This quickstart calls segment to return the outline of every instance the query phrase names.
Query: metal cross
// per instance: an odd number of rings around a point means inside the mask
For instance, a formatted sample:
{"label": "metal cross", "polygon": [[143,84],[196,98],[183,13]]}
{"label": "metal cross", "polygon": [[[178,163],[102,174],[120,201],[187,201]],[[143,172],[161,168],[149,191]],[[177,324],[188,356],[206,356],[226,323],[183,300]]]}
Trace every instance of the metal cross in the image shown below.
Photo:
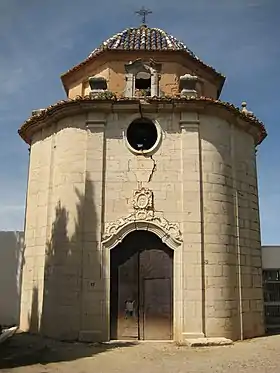
{"label": "metal cross", "polygon": [[153,13],[152,12],[152,11],[148,9],[146,9],[143,5],[142,8],[138,11],[134,12],[137,14],[142,17],[142,23],[145,24],[146,22],[146,16]]}

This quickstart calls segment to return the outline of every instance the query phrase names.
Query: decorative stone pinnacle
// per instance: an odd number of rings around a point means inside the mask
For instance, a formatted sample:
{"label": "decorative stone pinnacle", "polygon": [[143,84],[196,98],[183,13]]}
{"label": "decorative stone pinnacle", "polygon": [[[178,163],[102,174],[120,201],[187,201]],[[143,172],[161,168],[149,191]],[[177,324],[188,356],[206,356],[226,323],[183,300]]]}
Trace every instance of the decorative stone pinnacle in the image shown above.
{"label": "decorative stone pinnacle", "polygon": [[188,73],[187,73],[179,78],[181,79],[179,80],[186,81],[197,81],[198,79],[199,78],[195,75],[192,75]]}
{"label": "decorative stone pinnacle", "polygon": [[252,111],[248,111],[247,106],[247,102],[243,101],[241,104],[242,107],[241,112],[242,112],[247,115],[249,116],[253,116],[253,112]]}
{"label": "decorative stone pinnacle", "polygon": [[92,76],[94,77],[89,77],[88,79],[91,90],[106,90],[107,88],[107,82],[105,78],[100,76]]}
{"label": "decorative stone pinnacle", "polygon": [[34,109],[36,110],[32,110],[32,116],[40,115],[41,113],[45,111],[45,109]]}
{"label": "decorative stone pinnacle", "polygon": [[197,97],[196,84],[198,80],[198,77],[187,73],[186,75],[180,76],[179,82],[180,80],[179,86],[181,90],[181,92],[180,92],[182,97],[192,98],[196,98]]}

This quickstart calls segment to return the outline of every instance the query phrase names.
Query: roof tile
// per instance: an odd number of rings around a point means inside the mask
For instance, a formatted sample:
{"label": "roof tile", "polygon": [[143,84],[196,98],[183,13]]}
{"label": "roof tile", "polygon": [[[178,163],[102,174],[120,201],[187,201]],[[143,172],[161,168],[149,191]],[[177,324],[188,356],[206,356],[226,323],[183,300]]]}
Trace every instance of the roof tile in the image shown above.
{"label": "roof tile", "polygon": [[136,28],[127,28],[120,32],[112,36],[103,42],[95,49],[94,49],[86,59],[63,74],[62,77],[76,70],[105,51],[135,51],[142,50],[140,51],[173,52],[184,52],[204,66],[224,78],[222,74],[218,72],[211,66],[206,64],[193,53],[184,43],[162,29],[156,28],[152,28],[142,25]]}

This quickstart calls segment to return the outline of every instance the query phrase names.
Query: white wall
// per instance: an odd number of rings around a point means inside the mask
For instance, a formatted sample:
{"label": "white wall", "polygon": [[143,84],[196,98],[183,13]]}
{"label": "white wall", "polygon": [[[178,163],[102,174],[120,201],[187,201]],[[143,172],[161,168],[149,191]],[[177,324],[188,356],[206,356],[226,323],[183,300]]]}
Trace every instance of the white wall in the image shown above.
{"label": "white wall", "polygon": [[19,322],[20,300],[21,284],[21,270],[24,246],[23,241],[23,232],[3,231],[0,234],[0,324],[8,326],[20,323]]}
{"label": "white wall", "polygon": [[280,267],[280,246],[262,246],[262,265],[263,269],[279,269]]}

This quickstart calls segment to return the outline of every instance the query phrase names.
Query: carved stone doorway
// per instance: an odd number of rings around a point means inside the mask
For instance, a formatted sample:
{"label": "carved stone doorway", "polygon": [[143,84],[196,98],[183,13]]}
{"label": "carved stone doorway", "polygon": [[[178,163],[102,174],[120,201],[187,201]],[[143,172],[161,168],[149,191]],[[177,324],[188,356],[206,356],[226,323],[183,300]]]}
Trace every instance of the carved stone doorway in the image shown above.
{"label": "carved stone doorway", "polygon": [[128,340],[169,340],[173,339],[173,251],[165,244],[152,232],[139,230],[131,233],[123,239],[123,241],[111,250],[110,267],[111,278],[110,281],[110,329],[111,339]]}

